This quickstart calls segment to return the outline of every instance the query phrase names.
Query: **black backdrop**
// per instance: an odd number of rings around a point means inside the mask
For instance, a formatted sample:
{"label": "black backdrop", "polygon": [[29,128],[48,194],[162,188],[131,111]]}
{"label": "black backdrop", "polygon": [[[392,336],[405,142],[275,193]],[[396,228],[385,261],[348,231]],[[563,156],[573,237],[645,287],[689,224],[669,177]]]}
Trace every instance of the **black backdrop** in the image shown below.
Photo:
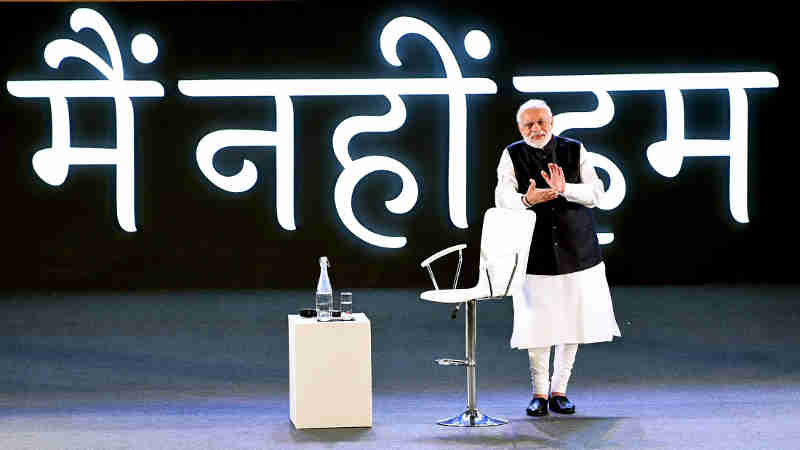
{"label": "black backdrop", "polygon": [[[0,92],[0,179],[5,262],[0,282],[3,289],[253,288],[314,287],[318,273],[317,256],[331,257],[334,288],[425,286],[428,280],[418,263],[434,251],[461,242],[467,243],[465,285],[474,282],[482,212],[493,204],[495,169],[502,147],[519,138],[514,119],[517,106],[531,96],[516,91],[510,82],[515,75],[757,71],[775,72],[781,83],[779,88],[749,89],[749,223],[735,223],[728,209],[728,157],[689,157],[673,180],[657,174],[645,157],[646,146],[666,137],[664,92],[612,92],[616,110],[613,121],[603,128],[571,130],[565,133],[613,160],[624,174],[628,189],[622,205],[611,211],[595,210],[600,230],[616,233],[614,242],[602,248],[613,284],[784,282],[793,280],[792,257],[798,253],[793,223],[796,150],[792,139],[795,44],[779,11],[740,12],[674,5],[663,10],[583,10],[557,5],[502,9],[496,5],[456,8],[424,2],[338,6],[299,2],[259,3],[180,3],[0,4],[0,30],[5,52],[0,64],[3,83]],[[403,67],[388,66],[378,49],[378,33],[391,18],[405,15],[419,18],[434,26],[450,45],[466,77],[489,77],[498,84],[497,95],[468,95],[468,230],[457,229],[449,220],[447,201],[447,100],[445,96],[404,96],[409,116],[399,131],[359,135],[350,145],[354,157],[381,153],[399,160],[411,169],[421,189],[417,203],[408,214],[393,215],[382,204],[400,191],[400,178],[383,171],[360,181],[353,199],[357,216],[369,227],[383,233],[408,236],[408,245],[400,249],[377,248],[360,241],[343,226],[333,204],[333,188],[341,168],[331,149],[332,132],[341,121],[354,115],[384,115],[389,105],[382,97],[295,97],[295,232],[279,227],[275,209],[274,149],[224,150],[215,161],[222,171],[236,172],[244,156],[258,165],[259,179],[253,189],[240,195],[220,190],[205,178],[194,161],[197,141],[211,131],[228,128],[274,129],[274,100],[253,98],[213,99],[190,98],[177,91],[177,80],[212,78],[359,78],[443,76],[442,63],[427,40],[409,35],[398,44]],[[9,95],[5,80],[98,79],[83,61],[70,60],[57,71],[44,64],[43,47],[54,38],[74,38],[105,56],[102,45],[92,32],[73,33],[68,26],[69,14],[81,5],[97,10],[110,22],[120,45],[127,79],[159,81],[165,88],[164,98],[135,99],[136,233],[125,233],[116,222],[114,168],[107,166],[72,166],[63,186],[48,186],[32,171],[31,156],[50,144],[50,111],[47,99],[22,99]],[[686,138],[727,139],[729,125],[727,92],[685,90]],[[70,100],[72,146],[115,146],[113,107],[110,99]],[[549,101],[555,113],[594,109],[594,96],[580,93],[536,95]],[[131,57],[130,39],[143,31],[153,36],[159,45],[159,59],[147,66]],[[476,28],[487,32],[493,51],[481,62],[465,55],[464,34]]]}

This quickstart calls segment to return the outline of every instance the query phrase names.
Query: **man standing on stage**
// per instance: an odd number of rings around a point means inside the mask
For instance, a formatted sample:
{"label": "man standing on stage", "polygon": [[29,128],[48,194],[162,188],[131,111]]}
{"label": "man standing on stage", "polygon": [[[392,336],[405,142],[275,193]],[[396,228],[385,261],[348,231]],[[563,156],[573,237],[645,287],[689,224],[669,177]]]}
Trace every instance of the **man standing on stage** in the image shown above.
{"label": "man standing on stage", "polygon": [[[533,210],[537,216],[524,286],[520,293],[513,298],[514,320],[511,348],[528,349],[533,391],[533,398],[526,411],[529,416],[545,416],[549,410],[565,414],[575,413],[575,406],[566,398],[566,390],[579,344],[607,341],[621,334],[615,319],[600,249],[595,230],[595,222],[592,210],[599,202],[605,189],[587,155],[587,151],[579,141],[552,135],[553,119],[549,106],[543,100],[529,100],[520,107],[517,114],[518,127],[523,139],[504,148],[497,170],[498,182],[495,192],[495,200],[498,207]],[[549,365],[551,346],[555,346],[552,382],[549,378]]]}

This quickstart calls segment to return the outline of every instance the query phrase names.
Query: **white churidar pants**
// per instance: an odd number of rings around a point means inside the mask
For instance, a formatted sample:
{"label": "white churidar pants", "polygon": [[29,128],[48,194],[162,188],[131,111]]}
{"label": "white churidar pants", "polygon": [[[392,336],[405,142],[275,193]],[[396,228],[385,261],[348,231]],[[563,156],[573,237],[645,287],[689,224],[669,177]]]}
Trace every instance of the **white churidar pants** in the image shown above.
{"label": "white churidar pants", "polygon": [[575,360],[578,344],[559,344],[555,346],[552,381],[549,378],[549,363],[551,350],[550,346],[544,347],[532,348],[528,349],[532,386],[534,395],[538,394],[540,395],[549,396],[550,392],[566,393],[567,386]]}

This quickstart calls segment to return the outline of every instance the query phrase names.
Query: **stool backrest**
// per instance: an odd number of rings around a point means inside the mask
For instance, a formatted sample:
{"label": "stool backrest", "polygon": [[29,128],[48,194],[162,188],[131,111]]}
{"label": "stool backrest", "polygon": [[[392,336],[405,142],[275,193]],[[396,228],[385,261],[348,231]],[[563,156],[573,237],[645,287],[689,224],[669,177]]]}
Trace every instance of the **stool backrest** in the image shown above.
{"label": "stool backrest", "polygon": [[521,288],[524,281],[536,217],[534,212],[527,210],[516,210],[501,208],[491,208],[485,212],[483,225],[480,254],[480,261],[479,286],[491,285],[492,296],[501,296],[507,292],[511,295]]}

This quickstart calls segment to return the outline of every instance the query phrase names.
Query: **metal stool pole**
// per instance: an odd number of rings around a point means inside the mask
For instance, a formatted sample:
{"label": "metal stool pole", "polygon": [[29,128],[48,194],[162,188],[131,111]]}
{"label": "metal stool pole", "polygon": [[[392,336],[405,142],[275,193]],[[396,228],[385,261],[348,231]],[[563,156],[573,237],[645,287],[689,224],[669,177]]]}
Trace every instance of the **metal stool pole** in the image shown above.
{"label": "metal stool pole", "polygon": [[465,354],[467,361],[466,371],[467,389],[468,411],[477,411],[476,400],[476,318],[476,308],[477,304],[476,300],[470,300],[467,304],[467,310],[465,316]]}
{"label": "metal stool pole", "polygon": [[477,300],[471,300],[466,303],[465,325],[466,365],[467,410],[461,414],[457,416],[437,422],[439,425],[465,427],[494,426],[506,424],[507,420],[487,416],[483,414],[477,409],[476,400],[476,344],[477,340],[476,329],[476,312]]}

